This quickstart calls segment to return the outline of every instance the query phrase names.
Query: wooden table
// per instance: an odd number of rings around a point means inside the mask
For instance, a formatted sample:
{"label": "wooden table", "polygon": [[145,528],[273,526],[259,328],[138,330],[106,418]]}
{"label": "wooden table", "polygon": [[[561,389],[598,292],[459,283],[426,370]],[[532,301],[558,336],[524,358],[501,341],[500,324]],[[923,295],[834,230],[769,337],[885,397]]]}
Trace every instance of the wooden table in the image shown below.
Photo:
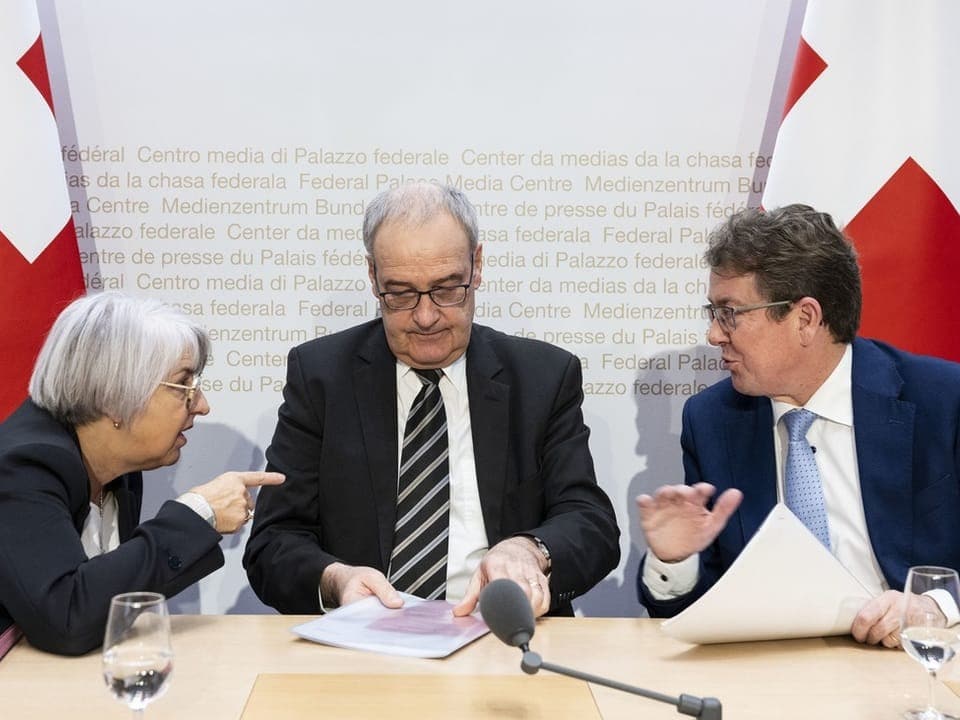
{"label": "wooden table", "polygon": [[[693,647],[662,635],[657,621],[642,619],[606,619],[558,618],[539,621],[532,647],[549,661],[677,696],[682,692],[721,699],[725,718],[841,718],[845,720],[898,718],[906,708],[921,705],[927,689],[923,670],[903,652],[860,646],[847,637]],[[294,637],[288,629],[308,618],[276,615],[240,616],[173,616],[175,669],[170,691],[145,711],[147,720],[179,719],[239,720],[260,674],[333,674],[353,676],[351,692],[376,695],[378,689],[358,675],[462,676],[466,689],[471,679],[498,676],[523,679],[506,683],[504,692],[550,692],[551,684],[539,682],[542,675],[525,679],[519,668],[520,653],[488,635],[443,661],[383,656],[322,646]],[[29,719],[107,720],[129,717],[126,707],[109,696],[103,684],[98,653],[79,658],[63,658],[42,653],[21,641],[0,664],[0,718]],[[598,711],[605,720],[680,717],[673,707],[601,687],[590,686]],[[960,714],[960,698],[950,690],[959,686],[938,686],[939,708]],[[401,707],[380,690],[391,718],[423,718],[417,707]],[[305,717],[338,718],[337,711],[319,694]],[[499,715],[510,717],[534,717],[533,712],[519,711]]]}

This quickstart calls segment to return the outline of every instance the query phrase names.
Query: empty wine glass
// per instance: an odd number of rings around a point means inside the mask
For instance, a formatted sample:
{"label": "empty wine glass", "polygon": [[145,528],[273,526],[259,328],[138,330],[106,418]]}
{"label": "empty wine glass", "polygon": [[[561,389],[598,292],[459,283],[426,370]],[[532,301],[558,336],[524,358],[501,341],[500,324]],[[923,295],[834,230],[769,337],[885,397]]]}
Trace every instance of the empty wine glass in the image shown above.
{"label": "empty wine glass", "polygon": [[954,657],[960,644],[960,626],[946,627],[946,618],[937,602],[960,602],[960,582],[956,571],[946,567],[921,566],[909,568],[904,591],[905,599],[901,624],[901,643],[908,654],[928,671],[928,704],[926,708],[909,711],[903,716],[912,720],[957,720],[951,716],[943,714],[936,709],[934,697],[937,673],[944,664]]}
{"label": "empty wine glass", "polygon": [[170,621],[165,597],[159,593],[145,592],[134,592],[114,596],[111,601],[103,648],[103,675],[110,693],[130,707],[134,718],[142,718],[145,706],[162,695],[168,685],[173,666],[173,654],[170,642]]}

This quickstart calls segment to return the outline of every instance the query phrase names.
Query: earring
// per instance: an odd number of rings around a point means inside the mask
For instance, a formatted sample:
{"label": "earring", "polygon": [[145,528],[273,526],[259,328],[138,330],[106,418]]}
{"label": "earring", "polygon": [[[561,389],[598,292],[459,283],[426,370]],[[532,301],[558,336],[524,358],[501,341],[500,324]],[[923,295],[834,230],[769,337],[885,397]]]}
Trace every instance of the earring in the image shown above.
{"label": "earring", "polygon": [[122,424],[118,421],[114,421],[113,424],[113,425],[115,429],[119,429],[121,425]]}

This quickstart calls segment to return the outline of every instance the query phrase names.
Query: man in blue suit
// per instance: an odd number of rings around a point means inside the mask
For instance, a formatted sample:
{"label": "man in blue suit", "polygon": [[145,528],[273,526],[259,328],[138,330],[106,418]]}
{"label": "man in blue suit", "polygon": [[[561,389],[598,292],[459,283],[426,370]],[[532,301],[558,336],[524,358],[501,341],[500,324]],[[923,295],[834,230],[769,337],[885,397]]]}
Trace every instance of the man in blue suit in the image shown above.
{"label": "man in blue suit", "polygon": [[[734,215],[713,233],[705,256],[711,269],[708,298],[709,342],[719,348],[730,377],[693,396],[684,406],[681,441],[686,484],[662,487],[637,499],[648,551],[638,577],[639,597],[652,616],[671,617],[696,601],[728,569],[775,504],[785,496],[784,477],[789,442],[783,416],[799,407],[816,414],[806,435],[818,472],[818,504],[827,528],[823,539],[840,562],[874,594],[855,619],[850,631],[858,641],[895,647],[899,644],[899,619],[907,570],[916,563],[960,568],[960,364],[903,352],[883,343],[857,338],[862,300],[856,253],[830,216],[803,205],[791,205],[768,212],[748,209]],[[951,623],[958,621],[956,604],[942,601],[939,609]],[[921,288],[905,288],[904,302]]]}

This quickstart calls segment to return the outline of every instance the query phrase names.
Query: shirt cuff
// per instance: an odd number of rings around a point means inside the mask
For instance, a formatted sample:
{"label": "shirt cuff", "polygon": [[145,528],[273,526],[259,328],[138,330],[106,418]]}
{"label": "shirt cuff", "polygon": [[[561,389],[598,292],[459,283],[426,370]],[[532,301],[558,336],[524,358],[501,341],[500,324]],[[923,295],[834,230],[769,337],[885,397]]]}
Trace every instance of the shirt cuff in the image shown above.
{"label": "shirt cuff", "polygon": [[325,602],[323,592],[323,576],[328,571],[332,564],[332,563],[322,570],[320,581],[318,584],[317,588],[320,610],[321,614],[325,614],[337,608],[338,606],[335,599],[330,602],[329,605]]}
{"label": "shirt cuff", "polygon": [[216,529],[216,517],[214,511],[206,499],[198,493],[188,492],[176,498],[175,500],[187,506],[203,518],[212,528]]}
{"label": "shirt cuff", "polygon": [[699,554],[695,553],[682,561],[671,563],[660,560],[652,551],[648,550],[643,570],[643,581],[653,598],[664,601],[676,599],[692,591],[696,584],[699,577]]}
{"label": "shirt cuff", "polygon": [[946,617],[946,626],[950,627],[960,623],[960,610],[951,593],[943,589],[933,589],[922,594],[932,598]]}

